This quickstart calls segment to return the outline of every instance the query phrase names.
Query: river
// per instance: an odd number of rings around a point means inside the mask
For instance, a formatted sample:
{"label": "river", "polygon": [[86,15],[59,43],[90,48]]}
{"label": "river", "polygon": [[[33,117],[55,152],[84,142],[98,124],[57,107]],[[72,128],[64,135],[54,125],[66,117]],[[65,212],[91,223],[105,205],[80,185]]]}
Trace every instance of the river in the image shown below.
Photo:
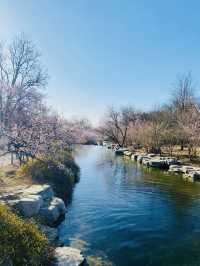
{"label": "river", "polygon": [[169,266],[178,265],[200,265],[200,183],[189,183],[183,180],[181,176],[155,169],[143,167],[135,162],[121,157],[116,157],[112,151],[103,147],[95,146],[81,146],[75,152],[75,158],[81,170],[80,182],[75,187],[65,220],[60,227],[60,235],[65,244],[82,249],[84,254],[88,256],[92,265],[119,266],[142,266],[147,265],[158,266],[165,265]]}

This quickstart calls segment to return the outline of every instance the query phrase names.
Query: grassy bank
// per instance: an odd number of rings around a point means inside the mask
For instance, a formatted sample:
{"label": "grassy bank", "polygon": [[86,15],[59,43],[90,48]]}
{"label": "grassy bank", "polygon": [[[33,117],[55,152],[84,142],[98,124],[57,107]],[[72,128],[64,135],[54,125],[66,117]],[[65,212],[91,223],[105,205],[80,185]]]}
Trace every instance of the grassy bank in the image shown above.
{"label": "grassy bank", "polygon": [[51,258],[51,249],[48,242],[46,238],[37,228],[33,223],[25,221],[20,218],[15,214],[10,211],[6,206],[0,204],[0,265],[9,265],[9,260],[11,260],[15,266],[37,266],[48,265]]}
{"label": "grassy bank", "polygon": [[[13,166],[8,166],[1,169],[0,180],[3,187],[0,191],[0,195],[5,192],[14,192],[19,188],[27,187],[33,184],[50,184],[52,187],[56,195],[66,200],[70,198],[74,185],[79,179],[79,169],[70,152],[63,152],[58,154],[54,158],[46,156],[35,159],[31,159],[26,163],[21,166],[17,165]],[[49,264],[51,257],[51,248],[45,236],[40,231],[35,224],[27,220],[20,218],[7,207],[0,204],[0,265],[6,266],[9,265],[9,260],[11,260],[15,266],[40,266],[51,265]]]}

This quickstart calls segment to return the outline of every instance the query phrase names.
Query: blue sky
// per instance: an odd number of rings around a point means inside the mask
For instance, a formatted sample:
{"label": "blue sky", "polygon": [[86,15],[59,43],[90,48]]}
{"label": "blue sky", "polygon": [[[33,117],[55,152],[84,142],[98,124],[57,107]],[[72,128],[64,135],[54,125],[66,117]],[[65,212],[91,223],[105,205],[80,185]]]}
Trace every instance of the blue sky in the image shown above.
{"label": "blue sky", "polygon": [[165,1],[158,0],[47,0],[0,0],[0,39],[9,40],[19,33],[24,32],[30,39],[34,41],[41,52],[43,64],[48,68],[50,78],[48,87],[46,91],[48,103],[67,117],[89,117],[95,124],[102,116],[109,105],[119,106],[128,104],[133,105],[138,109],[148,110],[166,101],[169,97],[172,86],[178,74],[191,71],[197,83],[199,82],[200,72],[200,18],[199,14],[200,6],[200,1],[172,0]]}

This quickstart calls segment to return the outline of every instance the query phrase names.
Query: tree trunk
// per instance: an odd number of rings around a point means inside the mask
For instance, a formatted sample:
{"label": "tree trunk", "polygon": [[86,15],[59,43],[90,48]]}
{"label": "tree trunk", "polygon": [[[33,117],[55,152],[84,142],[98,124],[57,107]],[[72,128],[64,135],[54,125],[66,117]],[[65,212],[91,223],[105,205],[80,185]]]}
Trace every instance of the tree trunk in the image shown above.
{"label": "tree trunk", "polygon": [[11,152],[11,165],[15,164],[14,163],[13,156],[13,152]]}
{"label": "tree trunk", "polygon": [[181,151],[185,150],[184,149],[184,143],[185,142],[181,141]]}

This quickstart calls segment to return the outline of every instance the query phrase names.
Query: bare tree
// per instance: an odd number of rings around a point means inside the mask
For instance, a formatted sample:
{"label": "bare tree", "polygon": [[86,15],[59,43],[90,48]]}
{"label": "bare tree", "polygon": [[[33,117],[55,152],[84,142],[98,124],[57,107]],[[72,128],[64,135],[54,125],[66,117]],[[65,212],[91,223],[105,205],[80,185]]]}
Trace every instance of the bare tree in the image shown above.
{"label": "bare tree", "polygon": [[46,85],[47,77],[46,71],[44,69],[41,65],[40,60],[40,55],[30,40],[29,40],[22,34],[14,39],[7,49],[1,49],[0,58],[0,63],[1,81],[9,87],[15,87],[22,88],[40,87]]}
{"label": "bare tree", "polygon": [[30,100],[38,101],[41,96],[38,90],[46,85],[47,80],[47,76],[46,71],[41,65],[40,60],[40,55],[37,51],[32,43],[22,35],[18,35],[7,48],[1,49],[0,54],[0,71],[1,75],[0,84],[0,98],[1,116],[1,120],[5,126],[9,126],[9,123],[12,123],[13,113],[15,112],[19,112],[24,109],[30,104]]}
{"label": "bare tree", "polygon": [[30,136],[28,133],[26,141],[23,136],[25,136],[28,129],[30,130],[33,126],[33,122],[38,114],[39,106],[41,105],[42,97],[40,90],[42,88],[46,85],[47,79],[46,70],[41,66],[40,59],[40,55],[37,51],[32,43],[22,35],[18,35],[8,47],[1,47],[0,54],[0,114],[1,136],[6,136],[8,141],[8,150],[11,151],[18,150],[17,154],[20,156],[23,147],[24,150],[27,146],[27,142]]}
{"label": "bare tree", "polygon": [[[171,103],[174,113],[175,118],[177,122],[177,127],[181,128],[179,129],[180,133],[182,132],[180,131],[184,132],[183,129],[185,126],[186,121],[188,116],[188,113],[192,112],[194,108],[196,108],[197,101],[194,94],[195,90],[195,85],[190,72],[188,73],[183,75],[177,78],[176,84],[172,94],[172,99]],[[179,137],[181,145],[181,150],[183,150],[185,142],[186,142],[185,135],[186,134],[182,133]]]}
{"label": "bare tree", "polygon": [[112,107],[110,107],[104,119],[103,125],[100,130],[101,130],[103,135],[112,141],[122,146],[124,146],[126,143],[128,130],[132,122],[133,124],[136,119],[136,114],[133,108],[131,107],[122,107],[121,109],[117,110]]}

